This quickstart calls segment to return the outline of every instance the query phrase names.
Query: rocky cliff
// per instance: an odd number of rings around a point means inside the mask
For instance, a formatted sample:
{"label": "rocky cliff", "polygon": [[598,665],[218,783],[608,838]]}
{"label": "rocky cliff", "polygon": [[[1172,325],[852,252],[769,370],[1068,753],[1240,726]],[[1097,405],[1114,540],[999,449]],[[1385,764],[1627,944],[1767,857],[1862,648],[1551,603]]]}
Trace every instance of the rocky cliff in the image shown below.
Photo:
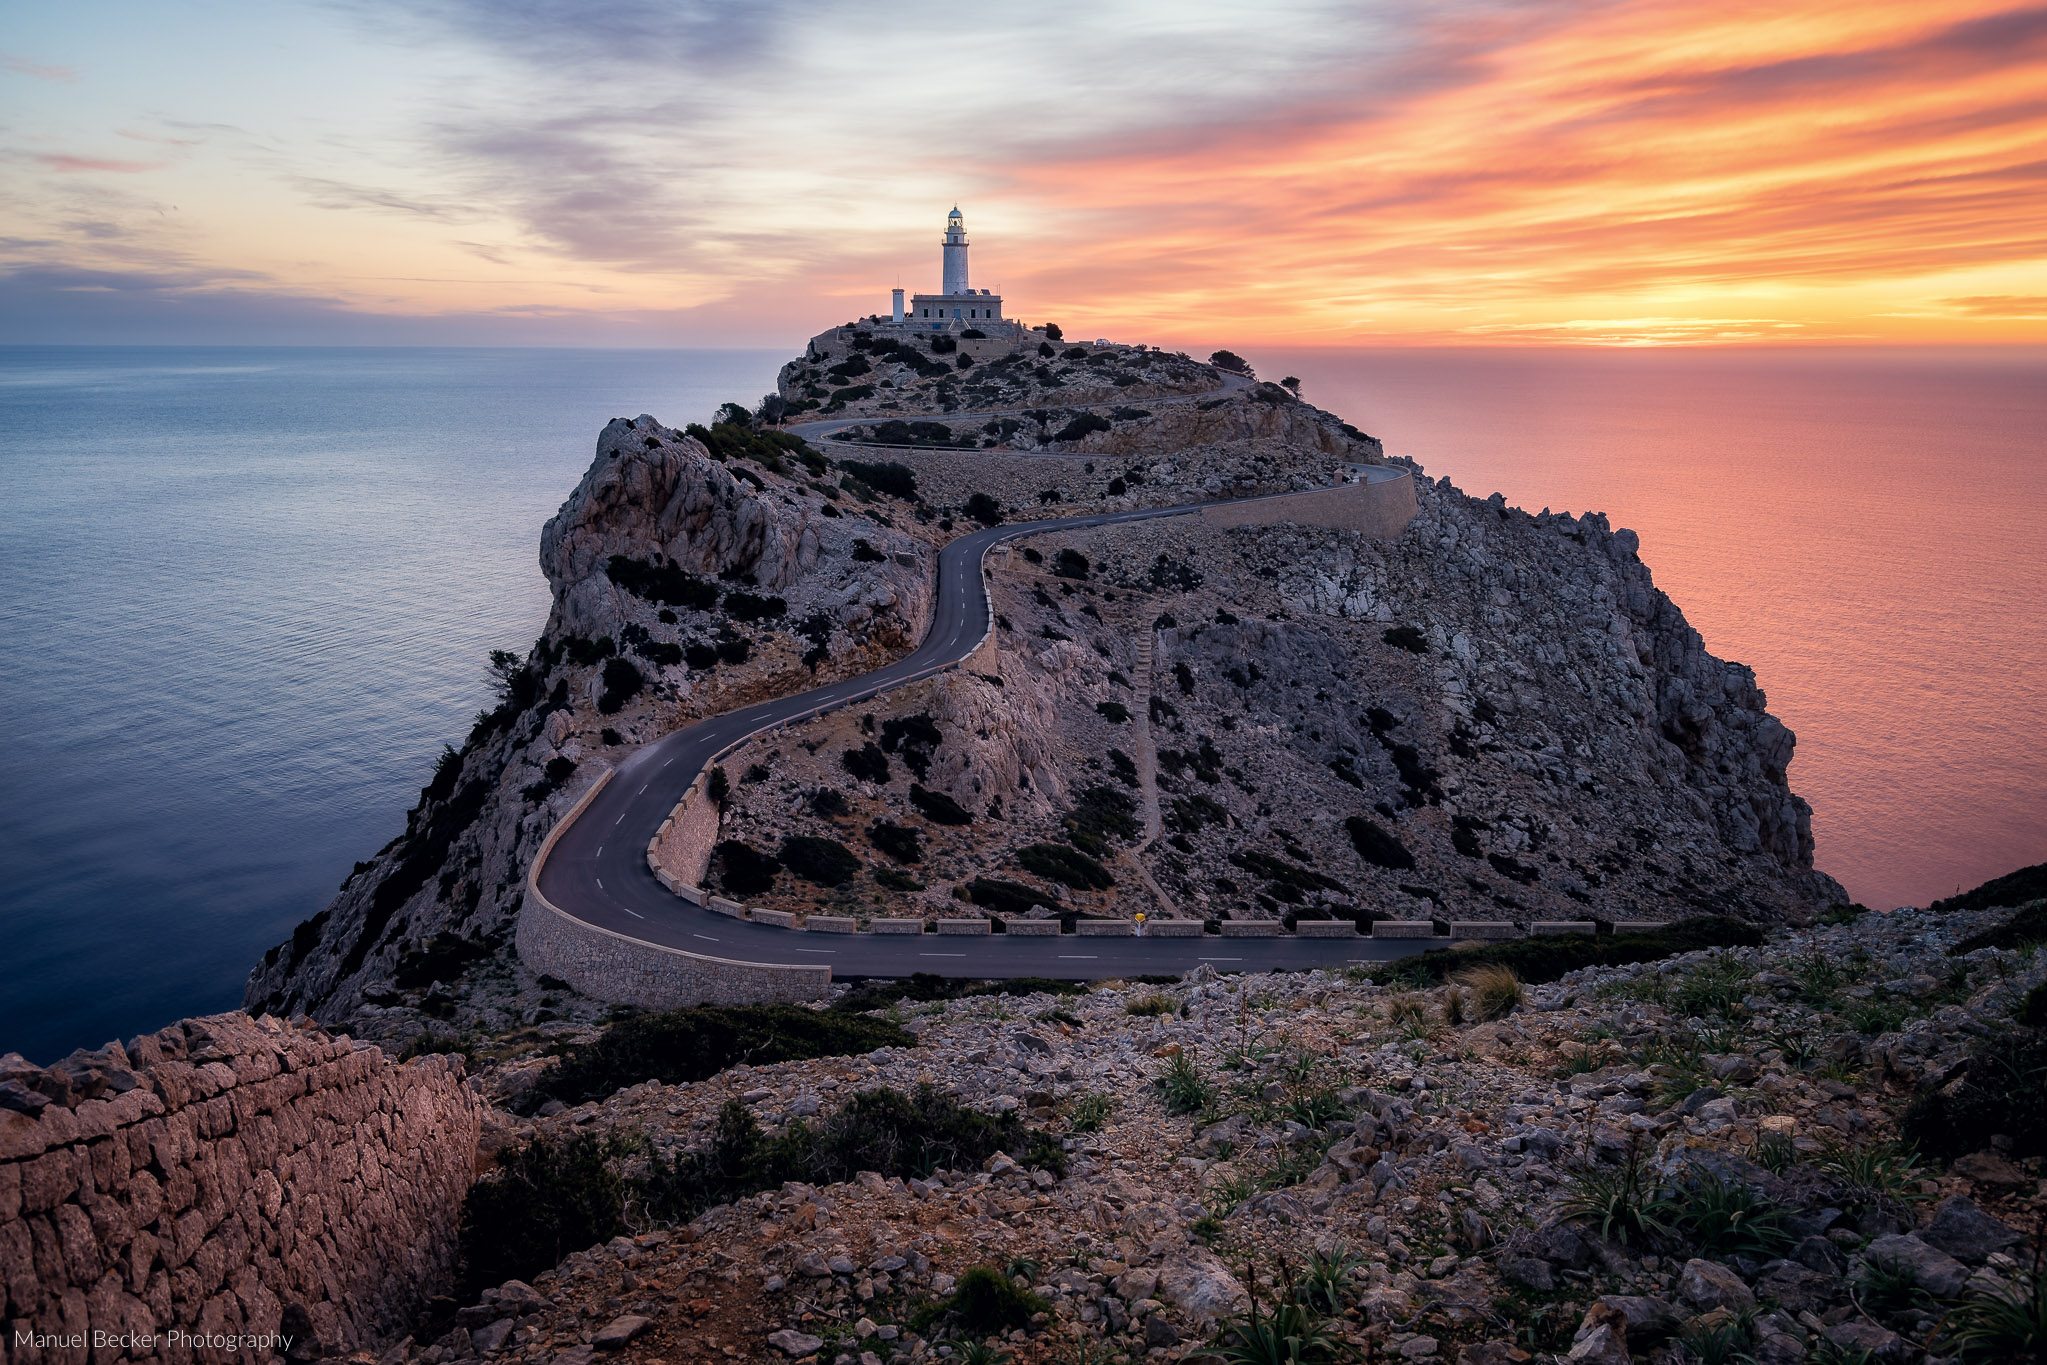
{"label": "rocky cliff", "polygon": [[[1418,476],[1420,513],[1398,537],[1298,526],[1221,526],[1190,519],[1037,537],[1003,552],[991,573],[998,628],[992,648],[969,667],[759,741],[731,762],[716,880],[764,905],[869,915],[937,912],[964,899],[1001,912],[1253,918],[1659,918],[1707,907],[1760,918],[1801,916],[1840,893],[1812,869],[1809,812],[1787,785],[1792,742],[1745,668],[1712,658],[1638,558],[1635,538],[1596,515],[1535,517]],[[254,1008],[305,1011],[389,1039],[504,1030],[583,1003],[522,971],[507,944],[522,874],[544,832],[586,780],[635,745],[699,715],[865,669],[911,646],[929,616],[933,549],[972,524],[1320,487],[1385,461],[1378,441],[1279,387],[1144,347],[965,340],[947,357],[842,328],[790,364],[763,413],[841,420],[818,445],[742,413],[681,432],[645,417],[606,428],[590,471],[543,533],[541,558],[556,600],[545,633],[525,659],[498,659],[499,702],[442,762],[399,839],[356,870],[335,901],[268,957],[249,985]]]}
{"label": "rocky cliff", "polygon": [[495,658],[496,705],[480,714],[462,747],[446,752],[398,838],[357,867],[333,901],[265,957],[248,984],[249,1007],[269,1013],[306,1012],[392,1042],[506,1031],[537,1011],[578,1005],[521,970],[509,945],[525,871],[541,839],[589,778],[635,746],[698,716],[865,669],[913,645],[930,613],[930,534],[862,485],[849,491],[803,442],[730,424],[675,430],[644,416],[607,425],[589,471],[543,532],[540,558],[555,600],[545,631],[525,658]]}

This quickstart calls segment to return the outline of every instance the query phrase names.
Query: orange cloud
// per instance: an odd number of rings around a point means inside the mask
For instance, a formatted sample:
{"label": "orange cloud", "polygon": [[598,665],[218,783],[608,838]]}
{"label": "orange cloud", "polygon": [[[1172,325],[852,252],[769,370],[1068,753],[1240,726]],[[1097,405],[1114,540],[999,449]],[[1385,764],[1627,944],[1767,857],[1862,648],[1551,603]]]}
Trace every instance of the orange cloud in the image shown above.
{"label": "orange cloud", "polygon": [[1107,144],[1017,168],[1010,189],[1088,227],[1087,248],[1053,251],[1010,292],[1091,327],[1142,315],[1158,330],[1267,339],[1381,337],[1715,341],[1821,337],[2043,340],[2032,312],[1942,307],[1941,299],[2039,292],[2047,270],[2047,11],[1975,4],[1723,5],[1705,13],[1641,2],[1538,30],[1447,20],[1420,45],[1462,74],[1408,98],[1314,94],[1262,121],[1182,146]]}
{"label": "orange cloud", "polygon": [[37,155],[35,159],[46,168],[63,173],[104,173],[135,174],[161,169],[163,163],[88,157],[70,154],[50,153]]}

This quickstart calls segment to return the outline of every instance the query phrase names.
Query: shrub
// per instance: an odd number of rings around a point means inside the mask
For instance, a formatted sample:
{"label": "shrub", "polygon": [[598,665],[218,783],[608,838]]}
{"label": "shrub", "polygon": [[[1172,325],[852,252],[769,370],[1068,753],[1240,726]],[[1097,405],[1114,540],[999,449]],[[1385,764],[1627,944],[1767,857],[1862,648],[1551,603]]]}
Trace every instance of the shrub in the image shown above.
{"label": "shrub", "polygon": [[1112,724],[1124,724],[1128,722],[1131,714],[1127,706],[1121,702],[1105,700],[1097,703],[1094,710]]}
{"label": "shrub", "polygon": [[722,605],[726,614],[736,620],[747,622],[756,622],[784,617],[787,609],[786,601],[778,596],[760,595],[735,589],[725,592]]}
{"label": "shrub", "polygon": [[1584,1165],[1573,1172],[1572,1186],[1559,1205],[1563,1218],[1590,1226],[1603,1239],[1639,1246],[1646,1245],[1670,1231],[1655,1179],[1638,1144],[1632,1144],[1620,1166]]}
{"label": "shrub", "polygon": [[1383,632],[1382,637],[1385,643],[1418,655],[1429,653],[1429,648],[1426,635],[1416,627],[1404,625],[1389,628]]}
{"label": "shrub", "polygon": [[1523,1003],[1525,996],[1523,985],[1510,966],[1498,963],[1485,963],[1472,966],[1458,973],[1454,979],[1457,985],[1467,991],[1472,1017],[1482,1021],[1502,1019]]}
{"label": "shrub", "polygon": [[1700,1175],[1681,1180],[1667,1202],[1669,1223],[1678,1242],[1690,1253],[1718,1260],[1738,1254],[1766,1259],[1780,1253],[1794,1242],[1787,1211],[1748,1185],[1713,1175]]}
{"label": "shrub", "polygon": [[1498,963],[1512,968],[1525,984],[1548,982],[1583,967],[1619,965],[1652,960],[1709,947],[1759,945],[1763,935],[1754,925],[1725,917],[1710,916],[1683,920],[1663,930],[1613,935],[1564,935],[1514,940],[1448,949],[1434,949],[1371,969],[1372,978],[1380,983],[1422,987],[1438,984],[1465,967],[1482,963]]}
{"label": "shrub", "polygon": [[1255,1297],[1245,1311],[1224,1318],[1209,1357],[1222,1365],[1330,1365],[1349,1358],[1328,1324],[1310,1305],[1288,1300],[1264,1308]]}
{"label": "shrub", "polygon": [[838,466],[875,492],[900,499],[914,501],[918,495],[914,471],[908,466],[896,461],[839,460]]}
{"label": "shrub", "polygon": [[890,767],[887,757],[879,747],[869,740],[859,749],[848,749],[841,755],[841,762],[846,771],[858,780],[880,784],[889,781]]}
{"label": "shrub", "polygon": [[609,580],[625,591],[657,605],[707,610],[717,601],[718,591],[715,585],[670,563],[652,563],[614,554],[607,562],[606,573]]}
{"label": "shrub", "polygon": [[734,1066],[866,1053],[883,1046],[914,1046],[915,1040],[891,1021],[785,1005],[697,1007],[633,1016],[613,1025],[592,1042],[574,1045],[548,1067],[532,1091],[532,1104],[553,1098],[571,1104],[602,1098],[619,1089],[651,1079],[673,1084],[699,1082]]}
{"label": "shrub", "polygon": [[1000,878],[976,877],[965,885],[971,904],[1005,915],[1024,917],[1035,906],[1059,907],[1061,903],[1057,894],[1030,885]]}
{"label": "shrub", "polygon": [[851,557],[858,562],[880,562],[886,560],[886,555],[875,549],[869,541],[864,538],[857,538],[853,543]]}
{"label": "shrub", "polygon": [[792,835],[784,838],[778,853],[782,866],[795,875],[818,886],[831,887],[840,885],[859,872],[863,865],[858,857],[837,840],[825,837],[806,835]]}
{"label": "shrub", "polygon": [[1183,1053],[1173,1055],[1165,1068],[1153,1081],[1168,1114],[1183,1115],[1200,1113],[1212,1105],[1215,1098],[1214,1088],[1199,1072],[1187,1056]]}
{"label": "shrub", "polygon": [[1959,956],[1985,948],[2022,949],[2030,945],[2047,943],[2047,900],[2041,900],[2020,910],[2004,923],[1962,939],[1949,950],[1951,955]]}
{"label": "shrub", "polygon": [[1209,359],[1209,363],[1216,368],[1247,376],[1252,374],[1252,368],[1242,357],[1226,349],[1214,351]]}
{"label": "shrub", "polygon": [[834,1010],[859,1011],[881,1009],[903,1001],[922,1003],[988,996],[1019,996],[1036,994],[1075,995],[1086,989],[1079,983],[1041,978],[1010,978],[982,981],[945,977],[919,972],[907,978],[862,983],[834,1004]]}
{"label": "shrub", "polygon": [[1110,430],[1112,425],[1109,420],[1095,413],[1082,413],[1069,420],[1052,438],[1056,441],[1067,442],[1079,440],[1093,432]]}
{"label": "shrub", "polygon": [[1169,1016],[1177,1012],[1178,1006],[1171,997],[1159,992],[1151,992],[1128,1001],[1125,1006],[1126,1014],[1139,1017],[1152,1017]]}
{"label": "shrub", "polygon": [[1048,323],[1043,326],[1043,332],[1048,339],[1055,341],[1063,340],[1063,332],[1058,324]]}
{"label": "shrub", "polygon": [[1938,1346],[1972,1365],[2047,1359],[2047,1258],[2037,1253],[2030,1273],[2020,1285],[1974,1287],[1948,1315],[1939,1328]]}
{"label": "shrub", "polygon": [[886,856],[899,863],[912,864],[920,861],[922,854],[922,837],[916,829],[886,820],[877,820],[869,826],[868,837],[875,847]]}
{"label": "shrub", "polygon": [[2023,905],[2047,897],[2047,863],[2040,863],[2017,870],[1986,882],[1966,892],[1936,901],[1930,907],[1933,911],[1945,913],[1958,911]]}
{"label": "shrub", "polygon": [[1018,1286],[1010,1277],[993,1266],[973,1266],[962,1273],[952,1294],[936,1305],[932,1320],[947,1319],[972,1338],[982,1338],[1029,1327],[1034,1314],[1049,1311],[1050,1304],[1036,1294]]}
{"label": "shrub", "polygon": [[1000,503],[987,492],[976,492],[967,499],[962,509],[966,516],[984,526],[993,526],[1003,522],[1003,513]]}
{"label": "shrub", "polygon": [[1696,1017],[1710,1014],[1725,1018],[1732,1018],[1741,1011],[1750,986],[1752,972],[1745,964],[1725,954],[1716,954],[1680,977],[1670,994],[1670,1005],[1678,1013]]}
{"label": "shrub", "polygon": [[961,826],[971,823],[973,814],[948,795],[913,783],[909,793],[911,804],[927,818],[937,824],[951,826]]}
{"label": "shrub", "polygon": [[1090,576],[1091,565],[1087,556],[1079,551],[1069,548],[1062,548],[1054,555],[1053,572],[1058,577],[1077,580],[1085,580]]}
{"label": "shrub", "polygon": [[1908,1106],[1901,1123],[1902,1133],[1928,1155],[1948,1159],[1985,1148],[1994,1134],[2008,1135],[2014,1142],[2014,1154],[2022,1158],[2047,1153],[2047,1129],[2038,1120],[2047,1110],[2047,1031],[2014,1027],[1979,1041],[1968,1056],[1962,1075],[1942,1086],[1924,1091]]}
{"label": "shrub", "polygon": [[740,840],[723,840],[714,847],[713,862],[718,872],[718,883],[723,890],[736,897],[746,897],[764,892],[770,888],[781,868],[781,862],[773,855],[765,853]]}
{"label": "shrub", "polygon": [[1073,1102],[1069,1116],[1069,1126],[1074,1133],[1092,1133],[1100,1131],[1104,1127],[1114,1108],[1113,1098],[1106,1094],[1091,1092],[1080,1096]]}
{"label": "shrub", "polygon": [[1040,842],[1024,846],[1017,851],[1018,862],[1027,872],[1076,889],[1104,889],[1115,884],[1115,879],[1102,864],[1078,850],[1067,845]]}
{"label": "shrub", "polygon": [[1345,828],[1360,858],[1370,865],[1397,871],[1415,867],[1415,859],[1397,837],[1366,817],[1356,815],[1345,818]]}
{"label": "shrub", "polygon": [[819,1185],[845,1182],[864,1169],[895,1177],[923,1178],[942,1167],[975,1166],[997,1151],[1009,1151],[1028,1164],[1060,1172],[1064,1159],[1055,1141],[1026,1125],[1014,1114],[995,1116],[968,1109],[926,1084],[909,1093],[883,1088],[859,1092],[838,1110],[813,1124],[798,1120],[774,1138],[762,1133],[743,1101],[730,1101],[721,1109],[711,1142],[654,1165],[638,1189],[647,1215],[659,1221],[683,1221],[710,1206],[793,1181]]}
{"label": "shrub", "polygon": [[598,703],[600,714],[615,714],[633,697],[641,691],[644,685],[644,678],[637,666],[622,658],[613,657],[605,662],[601,675],[602,689]]}
{"label": "shrub", "polygon": [[1105,852],[1110,839],[1130,840],[1140,832],[1135,799],[1126,792],[1098,783],[1083,789],[1062,822],[1072,841],[1082,849],[1095,854]]}
{"label": "shrub", "polygon": [[531,1278],[575,1251],[609,1239],[622,1228],[625,1185],[613,1168],[615,1145],[592,1134],[580,1134],[559,1143],[542,1137],[521,1149],[500,1152],[495,1170],[473,1185],[466,1199],[461,1232],[466,1279],[471,1295],[514,1278]]}

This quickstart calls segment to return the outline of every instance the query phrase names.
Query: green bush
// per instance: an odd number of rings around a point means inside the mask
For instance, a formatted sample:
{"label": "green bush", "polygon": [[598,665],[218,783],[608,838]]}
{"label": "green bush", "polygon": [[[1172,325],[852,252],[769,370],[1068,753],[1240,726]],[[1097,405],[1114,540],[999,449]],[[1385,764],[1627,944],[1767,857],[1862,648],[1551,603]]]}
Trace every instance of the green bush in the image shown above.
{"label": "green bush", "polygon": [[1008,916],[1025,917],[1034,906],[1041,905],[1056,909],[1062,904],[1056,893],[1025,884],[1001,878],[975,877],[965,885],[971,904]]}
{"label": "green bush", "polygon": [[951,826],[961,826],[971,823],[973,814],[948,795],[913,783],[909,792],[910,803],[927,818],[937,824]]}
{"label": "green bush", "polygon": [[854,1012],[882,1009],[903,1001],[923,1003],[988,996],[1019,996],[1036,994],[1077,995],[1086,989],[1080,983],[1042,978],[1012,978],[979,981],[963,978],[950,978],[919,972],[907,978],[862,983],[833,1005],[833,1009]]}
{"label": "green bush", "polygon": [[779,596],[763,595],[733,589],[725,592],[722,604],[724,612],[733,619],[749,623],[781,618],[786,614],[787,602]]}
{"label": "green bush", "polygon": [[1760,945],[1764,935],[1755,925],[1725,917],[1709,916],[1683,920],[1663,930],[1611,935],[1564,935],[1513,940],[1448,949],[1434,949],[1371,969],[1372,978],[1380,983],[1417,987],[1437,985],[1462,968],[1487,962],[1509,966],[1525,983],[1540,984],[1587,966],[1611,966],[1653,960],[1710,947]]}
{"label": "green bush", "polygon": [[559,1263],[568,1254],[609,1239],[622,1229],[625,1184],[614,1168],[616,1145],[593,1134],[580,1134],[560,1143],[541,1137],[522,1149],[500,1152],[496,1168],[471,1188],[466,1201],[461,1232],[467,1288],[471,1296],[515,1278],[526,1279]]}
{"label": "green bush", "polygon": [[1099,855],[1106,851],[1110,840],[1131,840],[1140,832],[1136,800],[1129,793],[1097,783],[1082,790],[1063,821],[1067,834],[1078,847],[1092,854]]}
{"label": "green bush", "polygon": [[839,460],[838,466],[877,493],[905,500],[914,500],[918,497],[915,473],[909,466],[893,461]]}
{"label": "green bush", "polygon": [[1929,1155],[1949,1159],[1985,1148],[1994,1133],[2011,1137],[2015,1156],[2047,1155],[2047,1128],[2038,1119],[2047,1112],[2047,1030],[2011,1027],[1978,1042],[1969,1054],[1964,1072],[1946,1085],[1920,1093],[1907,1109],[1900,1124],[1905,1137]]}
{"label": "green bush", "polygon": [[1370,865],[1393,870],[1403,870],[1415,867],[1415,859],[1398,838],[1367,817],[1356,815],[1345,818],[1345,828],[1360,858]]}
{"label": "green bush", "polygon": [[608,561],[606,571],[608,579],[623,590],[650,602],[665,606],[707,610],[717,602],[718,590],[715,585],[670,563],[652,563],[614,554]]}
{"label": "green bush", "polygon": [[1171,1057],[1166,1067],[1154,1080],[1154,1084],[1168,1113],[1176,1115],[1197,1114],[1210,1107],[1216,1098],[1213,1085],[1201,1075],[1192,1062],[1183,1052]]}
{"label": "green bush", "polygon": [[1024,846],[1017,851],[1017,860],[1025,870],[1035,875],[1076,889],[1089,890],[1105,889],[1115,884],[1115,878],[1101,863],[1068,845],[1039,842]]}
{"label": "green bush", "polygon": [[1094,432],[1110,430],[1112,425],[1109,420],[1095,413],[1082,413],[1069,420],[1051,439],[1061,442],[1077,441]]}
{"label": "green bush", "polygon": [[1416,627],[1404,625],[1389,628],[1383,632],[1382,637],[1385,643],[1415,654],[1426,654],[1429,650],[1426,635]]}
{"label": "green bush", "polygon": [[770,888],[781,868],[780,861],[773,855],[762,852],[741,840],[723,840],[713,849],[713,861],[718,873],[718,884],[723,890],[736,897],[746,897],[764,892]]}
{"label": "green bush", "polygon": [[1000,503],[987,492],[976,492],[967,499],[962,509],[966,516],[984,526],[992,526],[1002,523],[1004,516]]}
{"label": "green bush", "polygon": [[907,864],[920,862],[922,854],[922,836],[916,829],[886,820],[877,820],[869,826],[868,837],[877,849],[896,862]]}
{"label": "green bush", "polygon": [[881,749],[870,740],[859,749],[848,749],[842,755],[841,762],[846,771],[856,779],[879,784],[889,781],[890,767],[887,757]]}
{"label": "green bush", "polygon": [[651,1079],[673,1084],[699,1082],[734,1066],[866,1053],[883,1046],[913,1046],[916,1040],[890,1021],[784,1005],[697,1007],[633,1016],[613,1025],[591,1042],[573,1046],[545,1070],[532,1093],[532,1105],[554,1098],[570,1104],[601,1098],[619,1089]]}
{"label": "green bush", "polygon": [[953,1292],[944,1303],[940,1316],[950,1320],[970,1337],[982,1338],[1031,1326],[1032,1315],[1049,1311],[1050,1305],[1043,1298],[1018,1285],[1006,1274],[991,1266],[976,1266],[963,1271]]}
{"label": "green bush", "polygon": [[622,709],[626,702],[638,694],[644,686],[644,678],[637,666],[622,658],[613,657],[605,662],[601,675],[602,689],[598,703],[599,712],[612,715]]}
{"label": "green bush", "polygon": [[1951,955],[1959,956],[1985,948],[2021,949],[2031,945],[2047,943],[2047,899],[2025,906],[2004,923],[1963,938],[1949,950]]}
{"label": "green bush", "polygon": [[1986,882],[1966,892],[1934,902],[1930,909],[1944,913],[1958,911],[2022,905],[2047,898],[2047,862],[2022,868]]}
{"label": "green bush", "polygon": [[779,850],[780,861],[788,871],[813,884],[828,887],[839,886],[856,874],[864,864],[838,840],[818,836],[792,835],[784,839]]}

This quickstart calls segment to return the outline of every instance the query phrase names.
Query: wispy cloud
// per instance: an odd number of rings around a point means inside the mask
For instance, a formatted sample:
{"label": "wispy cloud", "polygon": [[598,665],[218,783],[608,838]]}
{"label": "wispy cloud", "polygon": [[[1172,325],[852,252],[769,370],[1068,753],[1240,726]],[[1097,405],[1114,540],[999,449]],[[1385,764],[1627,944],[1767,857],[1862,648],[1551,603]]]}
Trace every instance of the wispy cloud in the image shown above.
{"label": "wispy cloud", "polygon": [[[976,234],[976,274],[1025,315],[1163,340],[1394,339],[1630,345],[1812,340],[2047,340],[2037,302],[2047,288],[2047,6],[2003,0],[1733,0],[1707,7],[1648,0],[1284,1],[1258,9],[1220,0],[1135,0],[1085,7],[723,0],[330,0],[317,15],[324,80],[290,92],[290,110],[150,92],[96,125],[80,103],[65,135],[16,154],[38,177],[0,217],[0,231],[38,247],[0,250],[0,262],[168,275],[214,263],[259,271],[267,290],[378,318],[452,316],[558,328],[577,313],[604,328],[687,327],[690,339],[791,340],[929,278],[938,214],[959,198]],[[112,135],[176,148],[162,164],[79,152]],[[240,35],[165,33],[188,67]],[[122,176],[160,198],[116,195]]]}
{"label": "wispy cloud", "polygon": [[77,74],[74,69],[63,66],[38,63],[13,54],[0,53],[0,67],[10,72],[43,81],[59,83],[76,82]]}

